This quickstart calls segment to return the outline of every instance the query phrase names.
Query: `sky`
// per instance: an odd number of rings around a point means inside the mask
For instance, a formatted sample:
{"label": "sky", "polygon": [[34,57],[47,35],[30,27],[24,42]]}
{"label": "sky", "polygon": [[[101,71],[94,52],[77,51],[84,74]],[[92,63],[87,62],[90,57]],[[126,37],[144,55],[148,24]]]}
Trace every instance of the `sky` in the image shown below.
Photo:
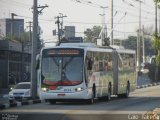
{"label": "sky", "polygon": [[[62,14],[68,16],[64,18],[64,26],[75,26],[76,28],[76,36],[78,37],[82,36],[83,38],[84,36],[83,32],[88,28],[92,28],[95,25],[102,25],[102,16],[99,15],[103,13],[103,9],[99,6],[106,7],[105,12],[105,22],[107,26],[108,37],[111,29],[110,25],[111,17],[111,0],[38,0],[38,5],[42,6],[44,5],[48,5],[48,7],[44,9],[40,15],[39,16],[39,25],[42,29],[43,32],[41,36],[45,41],[49,41],[56,40],[58,36],[53,36],[52,34],[52,30],[57,29],[57,25],[55,23],[56,19],[54,18],[60,14],[58,13],[64,13]],[[136,35],[136,30],[138,29],[139,23],[139,2],[136,1],[138,0],[113,0],[113,5],[114,33],[114,38],[118,38],[122,39],[127,37],[130,35]],[[25,20],[25,25],[25,29],[28,30],[27,26],[29,25],[26,22],[31,21],[32,21],[33,15],[32,11],[34,10],[32,8],[33,4],[33,0],[0,0],[0,19],[5,18],[10,18],[10,13],[14,13],[18,15],[14,18],[20,18]],[[145,29],[151,29],[153,26],[153,31],[154,29],[155,9],[153,0],[142,0],[143,2],[141,5],[141,22]],[[81,2],[76,2],[76,1],[80,1]]]}

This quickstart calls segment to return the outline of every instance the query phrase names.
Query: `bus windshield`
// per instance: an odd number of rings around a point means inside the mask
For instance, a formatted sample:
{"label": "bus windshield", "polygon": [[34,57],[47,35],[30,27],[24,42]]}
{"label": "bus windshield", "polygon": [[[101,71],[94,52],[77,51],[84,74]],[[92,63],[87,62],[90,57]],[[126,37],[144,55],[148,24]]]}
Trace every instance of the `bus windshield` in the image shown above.
{"label": "bus windshield", "polygon": [[54,55],[44,56],[42,59],[42,83],[46,85],[53,85],[58,86],[76,85],[81,83],[82,82],[83,74],[83,56],[77,55],[68,54],[66,55],[57,55],[57,52],[56,55]]}

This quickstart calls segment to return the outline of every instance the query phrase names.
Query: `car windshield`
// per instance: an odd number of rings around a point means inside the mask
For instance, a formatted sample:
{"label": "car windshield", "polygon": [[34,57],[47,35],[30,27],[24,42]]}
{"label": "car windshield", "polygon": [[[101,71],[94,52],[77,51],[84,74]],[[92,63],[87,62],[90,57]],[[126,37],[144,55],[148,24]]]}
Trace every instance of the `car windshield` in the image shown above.
{"label": "car windshield", "polygon": [[13,88],[16,89],[30,89],[30,84],[18,84]]}

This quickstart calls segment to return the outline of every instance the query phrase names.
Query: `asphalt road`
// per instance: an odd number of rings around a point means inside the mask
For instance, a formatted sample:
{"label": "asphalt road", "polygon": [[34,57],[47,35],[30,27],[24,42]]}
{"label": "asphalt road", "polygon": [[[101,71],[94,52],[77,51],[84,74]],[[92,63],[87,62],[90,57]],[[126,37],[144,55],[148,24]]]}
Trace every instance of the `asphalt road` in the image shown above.
{"label": "asphalt road", "polygon": [[0,118],[4,120],[6,120],[2,118],[12,117],[10,118],[15,118],[15,120],[45,120],[107,120],[105,119],[112,120],[121,120],[136,119],[140,119],[140,120],[144,119],[144,115],[149,111],[151,111],[155,108],[160,106],[160,86],[152,86],[154,87],[150,87],[141,89],[137,89],[135,92],[131,93],[129,98],[128,99],[122,98],[124,99],[117,98],[116,96],[112,96],[112,100],[108,102],[106,101],[101,101],[97,100],[94,104],[90,105],[88,105],[84,103],[59,103],[52,105],[48,103],[44,103],[25,106],[18,107],[7,109],[2,110]]}

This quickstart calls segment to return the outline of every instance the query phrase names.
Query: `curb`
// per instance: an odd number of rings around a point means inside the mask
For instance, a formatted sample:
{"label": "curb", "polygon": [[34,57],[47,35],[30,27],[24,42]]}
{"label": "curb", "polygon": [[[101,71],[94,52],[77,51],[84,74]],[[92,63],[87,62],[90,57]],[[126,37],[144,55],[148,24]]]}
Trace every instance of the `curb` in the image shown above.
{"label": "curb", "polygon": [[0,104],[0,110],[5,109],[12,107],[17,107],[21,106],[28,105],[36,104],[44,102],[45,101],[41,100],[37,99],[38,100],[32,100],[19,102],[12,103],[4,104]]}
{"label": "curb", "polygon": [[146,85],[138,86],[135,88],[138,89],[149,87],[156,86],[160,85],[160,82],[156,83],[154,83]]}

